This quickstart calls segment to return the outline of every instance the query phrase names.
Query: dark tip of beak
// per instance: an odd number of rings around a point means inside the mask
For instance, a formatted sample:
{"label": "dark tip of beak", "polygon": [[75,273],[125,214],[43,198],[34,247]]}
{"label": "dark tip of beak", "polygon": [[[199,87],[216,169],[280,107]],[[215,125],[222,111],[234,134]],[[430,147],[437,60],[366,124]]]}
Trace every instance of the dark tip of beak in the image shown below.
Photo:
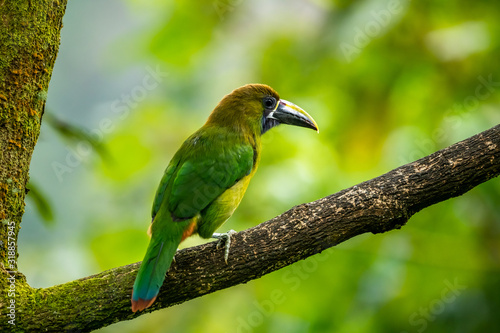
{"label": "dark tip of beak", "polygon": [[278,106],[276,110],[270,114],[270,118],[271,117],[279,121],[279,123],[286,124],[308,128],[315,130],[319,132],[318,127],[316,123],[312,117],[299,107],[292,103],[284,100],[280,100]]}

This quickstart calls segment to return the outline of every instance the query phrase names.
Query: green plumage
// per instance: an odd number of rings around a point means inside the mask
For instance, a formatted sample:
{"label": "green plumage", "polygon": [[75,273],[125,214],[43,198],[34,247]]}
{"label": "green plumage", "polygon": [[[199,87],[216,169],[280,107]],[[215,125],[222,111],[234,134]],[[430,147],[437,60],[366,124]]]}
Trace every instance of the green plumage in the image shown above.
{"label": "green plumage", "polygon": [[[208,127],[200,130],[186,140],[172,160],[161,183],[161,187],[157,193],[154,205],[153,216],[164,206],[171,213],[175,220],[182,220],[192,218],[197,214],[202,212],[209,204],[234,184],[252,171],[254,150],[243,136],[230,132],[223,128]],[[167,205],[161,206],[168,192]],[[206,222],[217,224],[215,220]],[[165,185],[171,182],[171,188]]]}
{"label": "green plumage", "polygon": [[139,299],[146,300],[154,300],[165,278],[165,274],[169,269],[184,230],[190,221],[185,221],[180,223],[158,223],[154,225],[154,235],[158,235],[151,239],[144,259],[135,281],[133,290],[136,303]]}
{"label": "green plumage", "polygon": [[132,299],[132,311],[142,310],[153,303],[163,282],[179,243],[188,236],[197,233],[204,238],[209,238],[232,214],[241,201],[249,182],[256,170],[260,159],[260,136],[270,128],[282,122],[317,129],[316,123],[303,110],[288,102],[281,100],[275,91],[264,85],[247,85],[232,92],[220,102],[211,114],[205,125],[187,139],[174,156],[166,169],[157,191],[152,210],[151,240],[134,284]]}

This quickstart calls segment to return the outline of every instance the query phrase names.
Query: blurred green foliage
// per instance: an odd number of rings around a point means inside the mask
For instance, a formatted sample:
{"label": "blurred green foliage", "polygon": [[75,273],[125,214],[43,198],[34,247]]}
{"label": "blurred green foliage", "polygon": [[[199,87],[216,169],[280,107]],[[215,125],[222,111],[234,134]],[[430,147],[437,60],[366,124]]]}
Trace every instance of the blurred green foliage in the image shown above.
{"label": "blurred green foliage", "polygon": [[41,218],[43,223],[48,226],[53,224],[54,220],[54,215],[51,203],[47,199],[45,194],[41,192],[40,188],[32,181],[27,184],[29,196],[26,198],[30,199],[30,203],[33,204],[38,214]]}
{"label": "blurred green foliage", "polygon": [[[146,234],[151,202],[164,169],[184,139],[203,124],[210,111],[223,96],[243,84],[257,82],[271,85],[285,98],[307,110],[319,124],[320,134],[297,128],[279,127],[264,135],[262,163],[235,215],[220,229],[243,230],[275,216],[297,204],[312,201],[381,174],[500,123],[500,8],[496,2],[372,0],[360,1],[298,0],[278,1],[215,0],[203,3],[129,0],[129,15],[143,15],[145,23],[132,33],[121,35],[105,47],[104,65],[113,76],[135,63],[147,63],[140,75],[150,75],[146,67],[169,73],[151,90],[140,79],[123,93],[133,96],[123,117],[115,118],[113,130],[101,138],[114,163],[93,158],[84,165],[92,171],[81,181],[91,188],[77,203],[87,207],[76,246],[87,254],[85,261],[97,271],[141,260],[148,242]],[[495,178],[461,197],[430,207],[415,215],[403,229],[380,235],[362,235],[325,252],[254,281],[139,318],[107,327],[102,332],[500,332],[500,240],[500,182]],[[195,238],[182,243],[184,248],[203,241]]]}

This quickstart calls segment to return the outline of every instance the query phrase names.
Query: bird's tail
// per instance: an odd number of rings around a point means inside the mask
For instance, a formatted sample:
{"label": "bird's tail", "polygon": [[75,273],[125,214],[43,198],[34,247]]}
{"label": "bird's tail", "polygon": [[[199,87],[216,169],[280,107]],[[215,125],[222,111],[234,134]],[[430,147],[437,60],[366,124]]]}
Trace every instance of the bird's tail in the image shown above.
{"label": "bird's tail", "polygon": [[[183,222],[179,222],[169,223],[163,223],[162,227],[155,231],[151,239],[134,284],[131,301],[133,312],[140,311],[150,306],[155,300],[163,283],[166,273],[170,266],[176,251],[182,239],[183,233]],[[163,230],[165,229],[173,229],[171,230]]]}

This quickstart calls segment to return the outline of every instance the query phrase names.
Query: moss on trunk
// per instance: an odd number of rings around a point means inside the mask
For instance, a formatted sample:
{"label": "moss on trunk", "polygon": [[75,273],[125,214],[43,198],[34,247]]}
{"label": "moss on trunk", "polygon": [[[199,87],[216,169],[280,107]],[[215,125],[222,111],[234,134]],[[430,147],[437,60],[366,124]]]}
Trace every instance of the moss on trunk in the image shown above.
{"label": "moss on trunk", "polygon": [[255,279],[336,245],[354,236],[367,232],[377,233],[399,228],[417,211],[441,201],[463,194],[475,186],[500,174],[500,125],[379,177],[313,202],[298,206],[267,222],[233,236],[231,260],[228,266],[223,259],[223,251],[217,250],[214,242],[183,250],[179,252],[156,302],[144,312],[133,314],[130,309],[131,288],[139,267],[139,263],[121,267],[60,285],[42,289],[31,288],[16,267],[18,253],[15,245],[23,213],[30,160],[38,137],[51,73],[58,50],[60,31],[67,1],[26,0],[0,0],[0,242],[0,331],[19,332],[87,332],[119,321],[132,319],[138,316]]}
{"label": "moss on trunk", "polygon": [[[7,322],[6,310],[13,300],[18,308],[21,304],[21,295],[26,295],[30,290],[23,275],[17,271],[17,238],[24,209],[24,202],[31,158],[39,133],[49,83],[60,42],[60,32],[67,1],[50,1],[44,0],[34,1],[6,0],[0,2],[0,180],[0,240],[4,246],[0,246],[0,283],[2,287],[0,301],[1,314],[0,330],[14,328]],[[14,286],[13,290],[8,288]]]}

